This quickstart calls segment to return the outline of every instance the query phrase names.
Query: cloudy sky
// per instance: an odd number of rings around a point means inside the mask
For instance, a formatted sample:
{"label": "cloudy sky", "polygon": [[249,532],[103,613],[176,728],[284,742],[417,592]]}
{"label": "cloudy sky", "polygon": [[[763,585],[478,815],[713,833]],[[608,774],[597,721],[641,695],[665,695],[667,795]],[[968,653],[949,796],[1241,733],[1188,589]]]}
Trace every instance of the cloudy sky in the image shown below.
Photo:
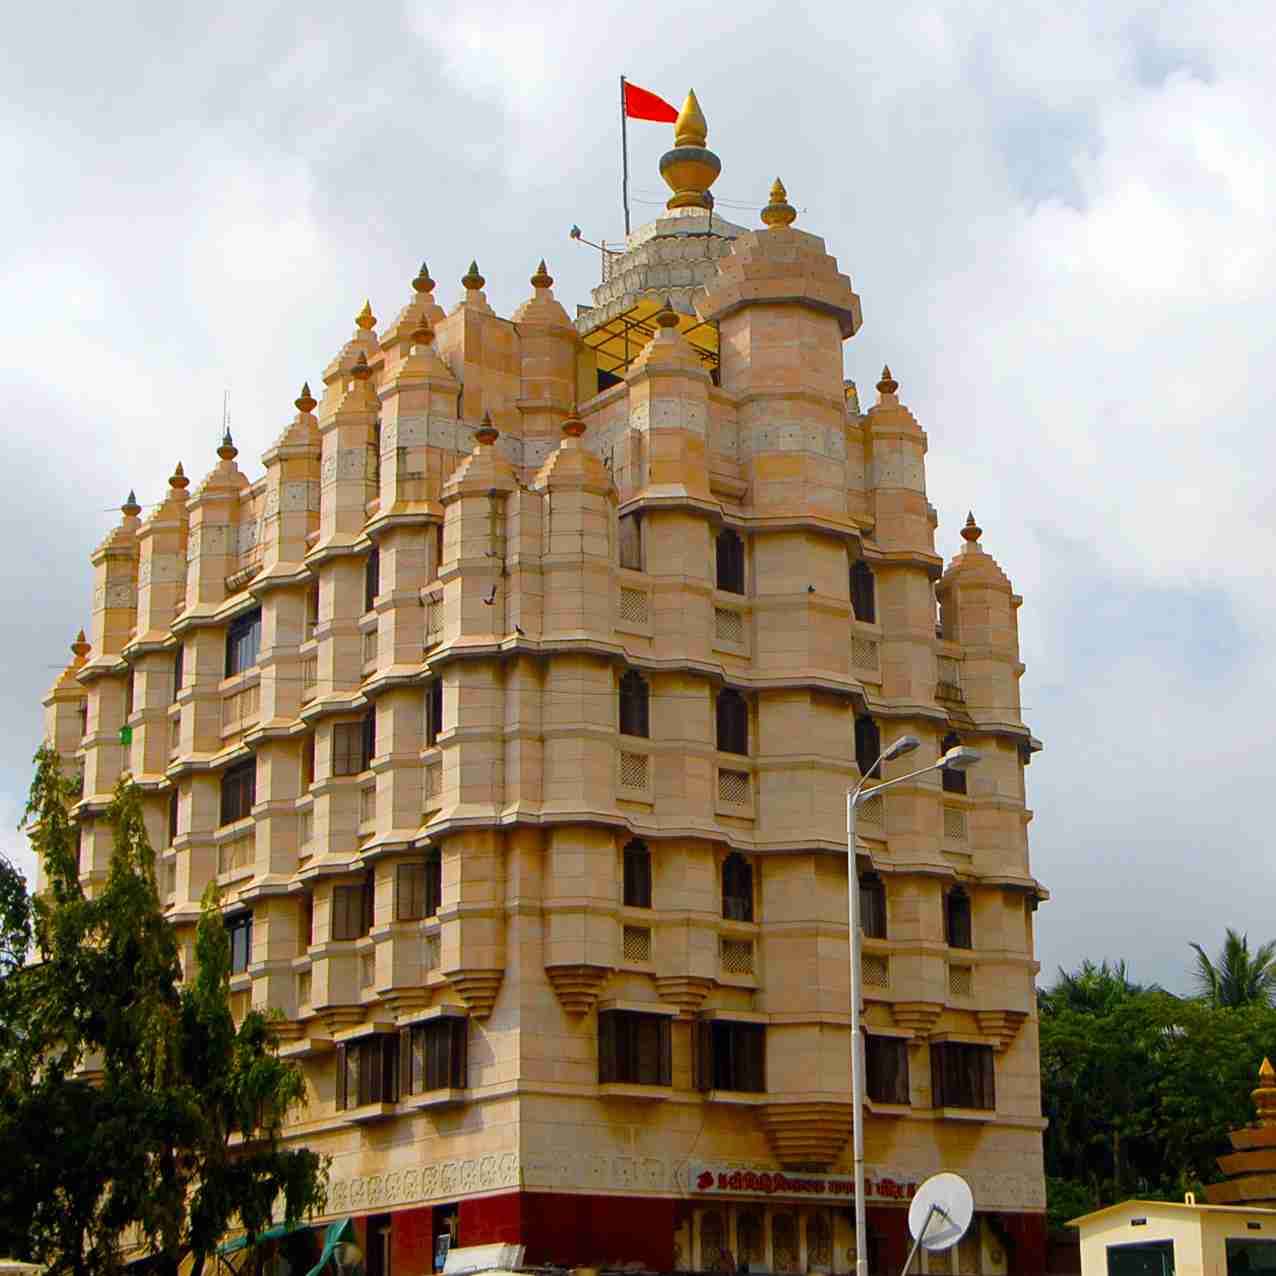
{"label": "cloudy sky", "polygon": [[[1047,746],[1028,771],[1034,870],[1054,894],[1038,915],[1043,977],[1086,956],[1127,958],[1136,977],[1185,988],[1190,938],[1215,946],[1229,924],[1262,941],[1276,934],[1276,864],[1270,835],[1276,669],[1271,358],[1276,109],[1269,91],[1276,33],[1266,4],[1060,3],[731,4],[415,4],[165,4],[26,6],[8,18],[1,58],[0,353],[8,442],[0,517],[10,604],[1,613],[0,818],[15,827],[41,728],[39,701],[89,612],[89,554],[131,486],[150,504],[179,458],[196,480],[212,465],[226,386],[236,440],[250,465],[285,423],[301,380],[318,378],[367,294],[381,318],[397,311],[424,256],[449,306],[474,256],[502,314],[528,295],[527,276],[543,254],[569,307],[597,281],[597,254],[567,238],[574,222],[591,238],[620,238],[617,78],[621,73],[677,102],[694,85],[723,165],[719,198],[760,205],[778,172],[807,229],[823,235],[862,296],[865,324],[845,353],[866,400],[885,360],[930,438],[929,483],[947,556],[968,506],[1020,593],[1026,717]],[[630,126],[634,195],[658,201],[666,125]]]}

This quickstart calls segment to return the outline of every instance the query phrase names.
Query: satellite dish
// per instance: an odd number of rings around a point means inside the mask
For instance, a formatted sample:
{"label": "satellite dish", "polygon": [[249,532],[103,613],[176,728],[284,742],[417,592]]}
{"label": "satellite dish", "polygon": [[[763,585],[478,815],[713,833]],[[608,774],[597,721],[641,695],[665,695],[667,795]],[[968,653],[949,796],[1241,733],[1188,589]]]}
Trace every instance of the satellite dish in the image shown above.
{"label": "satellite dish", "polygon": [[955,1173],[945,1172],[930,1177],[920,1187],[911,1202],[908,1217],[909,1230],[914,1239],[914,1252],[919,1245],[932,1252],[947,1250],[957,1243],[965,1234],[973,1218],[974,1204],[972,1192],[966,1181]]}

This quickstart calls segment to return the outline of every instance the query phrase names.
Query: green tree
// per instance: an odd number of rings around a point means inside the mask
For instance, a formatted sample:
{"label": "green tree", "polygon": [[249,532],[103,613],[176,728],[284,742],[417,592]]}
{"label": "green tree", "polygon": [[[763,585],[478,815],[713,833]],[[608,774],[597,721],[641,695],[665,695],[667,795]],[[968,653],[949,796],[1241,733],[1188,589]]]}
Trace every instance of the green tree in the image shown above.
{"label": "green tree", "polygon": [[175,934],[162,915],[137,786],[121,781],[108,813],[115,839],[106,882],[89,898],[79,880],[76,827],[68,812],[72,791],[51,748],[38,752],[28,814],[34,846],[43,859],[48,889],[33,902],[34,933],[41,960],[16,966],[5,977],[10,1030],[0,1044],[6,1051],[0,1078],[0,1164],[22,1167],[22,1173],[0,1176],[0,1214],[11,1231],[0,1235],[16,1249],[73,1276],[97,1276],[115,1269],[123,1229],[134,1227],[169,1273],[190,1256],[196,1276],[227,1230],[240,1225],[252,1235],[267,1227],[278,1207],[289,1224],[323,1204],[327,1169],[315,1152],[284,1146],[281,1137],[285,1117],[304,1099],[304,1081],[296,1065],[280,1059],[269,1020],[251,1011],[236,1030],[229,1008],[229,948],[213,887],[205,896],[196,935],[195,968],[183,983]]}
{"label": "green tree", "polygon": [[1247,937],[1228,927],[1226,931],[1224,943],[1216,961],[1212,959],[1199,943],[1190,943],[1196,954],[1194,976],[1202,997],[1216,1007],[1238,1007],[1258,1004],[1270,1006],[1276,991],[1276,941],[1270,941],[1250,953]]}

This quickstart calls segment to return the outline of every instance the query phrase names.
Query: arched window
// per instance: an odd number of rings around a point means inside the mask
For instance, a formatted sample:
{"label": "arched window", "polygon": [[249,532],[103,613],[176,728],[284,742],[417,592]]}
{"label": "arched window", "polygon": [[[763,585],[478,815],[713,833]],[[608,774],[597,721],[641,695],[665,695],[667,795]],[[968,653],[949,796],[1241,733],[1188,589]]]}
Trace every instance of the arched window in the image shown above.
{"label": "arched window", "polygon": [[364,592],[365,612],[373,611],[376,598],[380,591],[380,554],[378,545],[373,544],[365,561],[365,587]]}
{"label": "arched window", "polygon": [[886,894],[884,885],[879,875],[873,871],[861,875],[859,884],[860,894],[860,916],[862,933],[866,938],[887,939]]}
{"label": "arched window", "polygon": [[[967,778],[964,771],[950,768],[944,768],[941,773],[943,791],[953,793],[963,794],[967,793]],[[941,744],[941,754],[946,753],[951,749],[960,746],[961,741],[957,734],[949,732],[944,738]]]}
{"label": "arched window", "polygon": [[641,840],[633,840],[623,850],[623,877],[624,903],[625,907],[652,908],[652,876],[650,851]]}
{"label": "arched window", "polygon": [[753,871],[748,861],[737,852],[731,852],[723,863],[722,874],[722,916],[727,919],[750,922],[754,921],[753,892]]}
{"label": "arched window", "polygon": [[622,734],[644,737],[649,736],[649,691],[647,681],[636,671],[630,670],[620,679],[619,698],[619,729]]}
{"label": "arched window", "polygon": [[880,732],[874,719],[866,715],[855,717],[855,750],[857,765],[863,778],[880,778],[881,774],[878,762],[882,751]]}
{"label": "arched window", "polygon": [[972,948],[971,904],[969,896],[963,887],[956,885],[945,895],[945,940],[949,947],[968,949]]}
{"label": "arched window", "polygon": [[850,567],[850,596],[855,619],[867,623],[875,623],[875,583],[872,570],[864,559],[857,559]]}
{"label": "arched window", "polygon": [[743,695],[728,687],[718,694],[716,706],[717,726],[717,748],[719,752],[747,755],[749,751],[748,742],[748,707]]}
{"label": "arched window", "polygon": [[718,590],[740,594],[745,593],[744,580],[744,546],[740,537],[731,529],[725,529],[716,537],[716,581]]}

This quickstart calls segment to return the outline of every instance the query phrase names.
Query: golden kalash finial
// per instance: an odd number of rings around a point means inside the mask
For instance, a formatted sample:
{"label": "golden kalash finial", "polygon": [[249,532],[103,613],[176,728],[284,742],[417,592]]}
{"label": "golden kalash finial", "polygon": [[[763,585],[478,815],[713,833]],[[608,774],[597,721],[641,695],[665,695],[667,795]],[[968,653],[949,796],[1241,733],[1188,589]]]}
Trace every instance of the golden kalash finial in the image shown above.
{"label": "golden kalash finial", "polygon": [[475,438],[479,444],[487,446],[493,445],[499,436],[499,432],[493,424],[490,413],[485,411],[480,426],[475,432]]}
{"label": "golden kalash finial", "polygon": [[876,387],[880,394],[885,395],[893,395],[898,391],[899,385],[892,375],[888,365],[884,365],[881,377]]}
{"label": "golden kalash finial", "polygon": [[127,517],[134,517],[141,513],[141,507],[138,503],[134,491],[130,490],[125,502],[121,507],[121,512]]}
{"label": "golden kalash finial", "polygon": [[71,645],[70,649],[77,661],[83,661],[87,656],[91,649],[90,644],[88,643],[83,629],[81,628],[78,632],[76,639]]}
{"label": "golden kalash finial", "polygon": [[580,438],[586,431],[586,425],[573,407],[561,427],[562,434],[566,438]]}
{"label": "golden kalash finial", "polygon": [[427,264],[424,260],[417,275],[412,282],[412,286],[415,291],[421,293],[431,293],[435,286],[435,281],[430,277]]}
{"label": "golden kalash finial", "polygon": [[232,436],[229,428],[225,428],[221,444],[217,450],[217,455],[223,460],[228,462],[233,461],[238,454],[238,449],[234,446]]}
{"label": "golden kalash finial", "polygon": [[477,291],[482,289],[486,281],[479,271],[476,260],[472,260],[468,270],[461,280],[463,287],[468,291]]}
{"label": "golden kalash finial", "polygon": [[376,323],[376,319],[371,308],[369,299],[365,299],[364,305],[355,320],[357,327],[365,331],[370,331],[375,328]]}
{"label": "golden kalash finial", "polygon": [[548,272],[545,260],[541,259],[535,273],[530,277],[530,282],[534,289],[547,289],[552,287],[554,280]]}
{"label": "golden kalash finial", "polygon": [[351,369],[351,375],[355,380],[366,381],[371,375],[371,370],[364,352],[360,350],[354,364]]}
{"label": "golden kalash finial", "polygon": [[313,396],[309,386],[308,381],[304,381],[299,397],[294,402],[299,412],[308,414],[313,411],[317,403]]}
{"label": "golden kalash finial", "polygon": [[1276,1126],[1276,1070],[1268,1059],[1264,1058],[1259,1070],[1259,1086],[1253,1091],[1251,1096],[1255,1104],[1259,1126]]}
{"label": "golden kalash finial", "polygon": [[169,477],[169,487],[177,491],[184,491],[189,485],[190,479],[185,475],[182,463],[179,461],[176,465],[174,473]]}
{"label": "golden kalash finial", "polygon": [[434,339],[434,329],[428,317],[422,314],[416,321],[410,334],[410,339],[414,346],[428,346]]}
{"label": "golden kalash finial", "polygon": [[768,227],[786,226],[790,225],[796,220],[797,212],[787,201],[787,193],[781,179],[777,177],[770,191],[770,202],[761,211],[761,219]]}
{"label": "golden kalash finial", "polygon": [[667,329],[679,327],[680,318],[673,306],[670,298],[666,296],[661,309],[655,316],[655,321],[660,328]]}
{"label": "golden kalash finial", "polygon": [[972,545],[976,544],[981,536],[983,529],[977,525],[972,511],[968,511],[967,520],[960,533],[963,539]]}
{"label": "golden kalash finial", "polygon": [[658,171],[674,193],[667,203],[667,208],[694,207],[709,209],[713,205],[708,190],[721,172],[721,161],[707,146],[707,123],[693,89],[688,94],[675,124],[675,148],[661,156]]}

